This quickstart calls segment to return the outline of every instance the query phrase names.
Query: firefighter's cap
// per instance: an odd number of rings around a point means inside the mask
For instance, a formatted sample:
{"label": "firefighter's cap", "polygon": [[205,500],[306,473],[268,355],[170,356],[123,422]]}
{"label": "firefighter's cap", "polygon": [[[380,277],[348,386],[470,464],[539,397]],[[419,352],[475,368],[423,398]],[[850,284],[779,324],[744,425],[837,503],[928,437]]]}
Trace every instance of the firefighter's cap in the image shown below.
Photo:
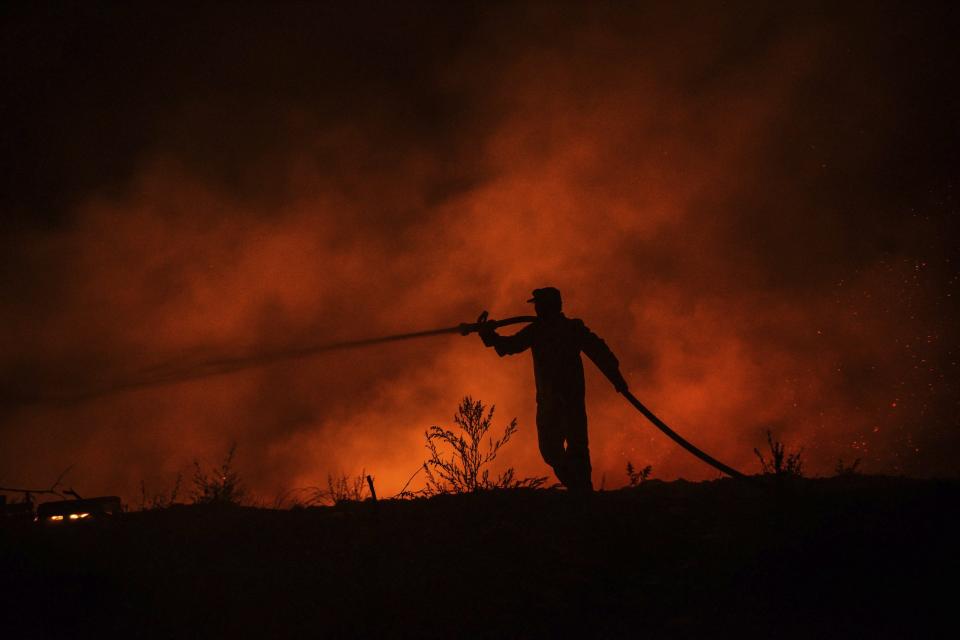
{"label": "firefighter's cap", "polygon": [[534,289],[532,293],[533,297],[526,302],[534,302],[539,301],[541,302],[552,303],[559,307],[561,304],[561,295],[559,290],[554,287],[546,287],[542,288]]}

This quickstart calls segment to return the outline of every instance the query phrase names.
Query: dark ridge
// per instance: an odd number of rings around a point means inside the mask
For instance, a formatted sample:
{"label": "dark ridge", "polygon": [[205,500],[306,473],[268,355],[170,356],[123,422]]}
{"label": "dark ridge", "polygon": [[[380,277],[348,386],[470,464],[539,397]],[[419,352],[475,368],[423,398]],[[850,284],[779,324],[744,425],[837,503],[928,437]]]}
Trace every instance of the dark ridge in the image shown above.
{"label": "dark ridge", "polygon": [[726,479],[703,483],[646,481],[637,488],[580,496],[545,490],[504,491],[406,501],[348,503],[337,507],[284,510],[184,506],[126,514],[107,525],[39,528],[30,526],[0,528],[0,584],[9,611],[20,612],[4,621],[14,636],[58,637],[63,629],[136,637],[248,637],[252,628],[261,637],[568,637],[577,632],[589,637],[926,637],[948,618],[953,596],[937,587],[938,577],[956,575],[958,481],[873,477],[791,480],[759,487]]}

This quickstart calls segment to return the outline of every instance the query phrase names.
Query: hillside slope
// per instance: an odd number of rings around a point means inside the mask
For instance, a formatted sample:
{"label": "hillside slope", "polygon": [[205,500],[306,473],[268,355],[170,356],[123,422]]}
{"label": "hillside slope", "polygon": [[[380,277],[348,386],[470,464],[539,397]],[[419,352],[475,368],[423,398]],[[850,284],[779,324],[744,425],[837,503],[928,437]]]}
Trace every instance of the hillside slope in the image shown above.
{"label": "hillside slope", "polygon": [[903,637],[923,635],[945,618],[951,594],[938,591],[935,582],[958,575],[958,482],[873,477],[802,480],[782,486],[755,487],[728,480],[701,483],[648,481],[639,487],[579,498],[559,491],[516,491],[282,511],[262,509],[181,507],[126,515],[109,525],[0,529],[0,579],[11,637],[75,637],[84,635],[142,637],[337,637],[341,636],[420,637],[568,637],[576,632],[592,637]]}

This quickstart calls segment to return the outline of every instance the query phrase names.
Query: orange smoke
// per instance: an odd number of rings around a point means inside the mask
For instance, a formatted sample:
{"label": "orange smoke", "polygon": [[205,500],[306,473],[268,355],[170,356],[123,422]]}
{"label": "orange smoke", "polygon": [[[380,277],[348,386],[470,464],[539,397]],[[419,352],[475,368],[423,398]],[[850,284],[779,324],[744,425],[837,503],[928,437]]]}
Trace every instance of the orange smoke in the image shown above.
{"label": "orange smoke", "polygon": [[[242,174],[245,182],[273,185],[260,191],[211,174],[244,161],[194,155],[162,143],[142,150],[136,175],[108,192],[92,193],[70,209],[69,224],[16,234],[17,264],[36,273],[37,297],[5,305],[4,375],[10,389],[43,391],[121,376],[155,363],[413,331],[471,321],[485,308],[495,317],[530,313],[524,301],[535,286],[554,285],[564,293],[566,314],[583,319],[617,354],[634,393],[679,432],[716,457],[749,473],[759,469],[752,452],[768,428],[803,455],[810,473],[830,473],[837,459],[861,458],[869,472],[943,473],[950,469],[942,415],[950,383],[941,345],[951,338],[931,300],[938,295],[936,276],[920,270],[912,245],[894,253],[858,248],[843,216],[870,217],[824,205],[837,190],[811,141],[823,132],[805,120],[811,83],[821,81],[836,50],[835,24],[781,27],[754,42],[726,16],[723,29],[711,26],[715,16],[623,15],[609,8],[569,18],[540,9],[478,17],[470,43],[442,64],[427,65],[432,88],[455,104],[436,124],[366,109],[337,120],[294,100],[276,103],[269,114],[286,145]],[[70,479],[79,491],[136,496],[140,480],[159,490],[195,459],[216,460],[236,441],[240,474],[267,501],[284,489],[321,483],[327,474],[371,472],[383,496],[397,491],[425,457],[423,433],[430,424],[448,423],[462,395],[497,404],[498,426],[517,416],[521,431],[500,457],[522,475],[547,475],[536,448],[532,370],[528,354],[500,360],[476,339],[450,336],[328,355],[61,406],[5,405],[0,480],[35,484],[76,462]],[[654,477],[704,479],[718,475],[644,423],[588,362],[588,397],[595,484],[625,485],[625,462],[653,466]],[[161,127],[187,134],[244,105],[213,95],[165,116]],[[869,192],[846,207],[886,206]],[[936,237],[936,228],[907,230],[902,233]],[[844,147],[854,165],[859,151]],[[641,43],[631,29],[646,29]]]}

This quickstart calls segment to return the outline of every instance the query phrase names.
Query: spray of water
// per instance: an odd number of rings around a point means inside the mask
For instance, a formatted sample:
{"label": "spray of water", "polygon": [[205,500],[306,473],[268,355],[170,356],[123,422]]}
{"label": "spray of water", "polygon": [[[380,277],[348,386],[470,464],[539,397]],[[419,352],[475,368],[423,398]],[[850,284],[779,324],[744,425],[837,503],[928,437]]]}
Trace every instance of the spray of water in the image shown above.
{"label": "spray of water", "polygon": [[[15,398],[19,404],[70,404],[144,388],[175,384],[233,373],[237,371],[269,365],[282,361],[312,357],[333,351],[351,349],[449,334],[467,335],[478,330],[480,325],[464,323],[456,326],[384,336],[314,345],[300,346],[266,352],[257,352],[239,356],[215,358],[197,362],[185,362],[181,359],[169,361],[145,368],[114,381],[92,388],[66,393],[55,393]],[[489,322],[495,327],[534,321],[534,316],[518,316]]]}

